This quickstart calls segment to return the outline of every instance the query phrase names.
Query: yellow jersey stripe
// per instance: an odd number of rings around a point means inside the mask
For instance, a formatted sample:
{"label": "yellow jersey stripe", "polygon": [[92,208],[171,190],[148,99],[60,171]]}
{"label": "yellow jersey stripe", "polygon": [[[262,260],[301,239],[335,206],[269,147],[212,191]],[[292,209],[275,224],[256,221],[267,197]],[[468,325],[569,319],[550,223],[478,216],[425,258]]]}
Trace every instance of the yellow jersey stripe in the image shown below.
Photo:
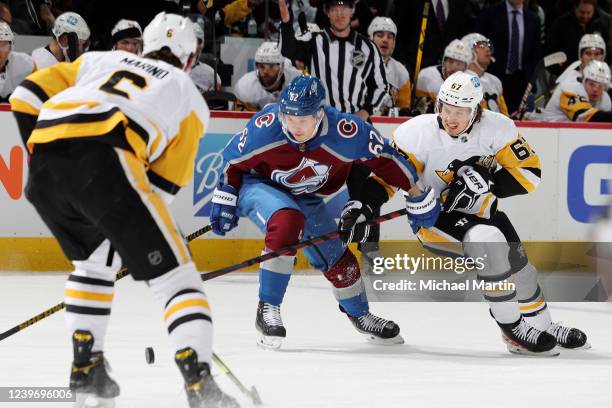
{"label": "yellow jersey stripe", "polygon": [[[39,121],[37,127],[32,133],[27,144],[29,152],[32,152],[36,144],[43,143],[48,143],[56,140],[78,138],[85,138],[89,136],[100,136],[108,133],[116,127],[120,122],[128,122],[122,112],[116,110],[106,119],[99,121],[78,123],[70,122],[71,116],[51,121]],[[42,122],[44,127],[39,127]],[[67,120],[66,123],[61,121]]]}
{"label": "yellow jersey stripe", "polygon": [[173,247],[179,252],[175,254],[178,264],[184,264],[190,260],[185,242],[180,235],[164,202],[159,195],[152,191],[151,185],[145,173],[143,164],[130,152],[122,151],[126,163],[132,176],[136,183],[135,187],[140,193],[143,200],[147,200],[152,207],[151,210],[156,211],[153,215],[159,226],[174,243]]}
{"label": "yellow jersey stripe", "polygon": [[197,114],[192,111],[180,124],[178,134],[172,138],[163,155],[152,163],[150,167],[152,171],[161,177],[176,185],[181,187],[187,185],[191,180],[193,176],[193,165],[199,144],[199,141],[205,132],[204,124],[200,120]]}
{"label": "yellow jersey stripe", "polygon": [[[77,77],[83,58],[79,57],[76,61],[69,63],[64,62],[58,63],[44,69],[38,70],[27,77],[27,80],[37,85],[43,91],[47,98],[50,98],[67,88],[73,86],[76,82]],[[44,102],[47,99],[40,99]]]}
{"label": "yellow jersey stripe", "polygon": [[27,102],[16,98],[10,98],[11,108],[12,111],[19,112],[36,116],[40,115],[39,114],[39,109],[38,109]]}

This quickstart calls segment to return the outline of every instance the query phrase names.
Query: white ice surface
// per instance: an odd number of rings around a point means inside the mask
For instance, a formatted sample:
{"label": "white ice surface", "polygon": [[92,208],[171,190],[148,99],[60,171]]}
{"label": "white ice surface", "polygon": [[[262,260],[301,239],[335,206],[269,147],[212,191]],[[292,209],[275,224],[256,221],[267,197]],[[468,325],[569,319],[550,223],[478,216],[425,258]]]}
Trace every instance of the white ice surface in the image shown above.
{"label": "white ice surface", "polygon": [[[580,303],[561,303],[550,305],[554,318],[579,327],[587,333],[593,348],[587,351],[565,351],[557,358],[537,358],[509,355],[501,341],[498,328],[489,316],[486,305],[479,303],[374,303],[370,310],[400,324],[406,344],[399,346],[376,346],[366,343],[339,311],[328,285],[322,276],[293,276],[281,311],[289,335],[279,353],[256,349],[254,323],[258,288],[255,276],[235,275],[206,282],[206,290],[212,307],[215,326],[215,351],[246,386],[256,385],[265,407],[412,407],[429,407],[602,408],[612,406],[612,308],[610,304]],[[117,407],[187,407],[179,373],[172,360],[173,354],[162,322],[161,309],[145,285],[127,278],[118,282],[105,351],[121,389]],[[65,331],[62,311],[0,342],[0,386],[67,386],[72,350]],[[0,274],[0,331],[4,331],[61,301],[66,274]],[[219,384],[246,406],[253,406],[215,366]],[[0,407],[65,407],[71,404],[0,403]],[[143,349],[148,346],[155,348],[156,364],[146,365]]]}

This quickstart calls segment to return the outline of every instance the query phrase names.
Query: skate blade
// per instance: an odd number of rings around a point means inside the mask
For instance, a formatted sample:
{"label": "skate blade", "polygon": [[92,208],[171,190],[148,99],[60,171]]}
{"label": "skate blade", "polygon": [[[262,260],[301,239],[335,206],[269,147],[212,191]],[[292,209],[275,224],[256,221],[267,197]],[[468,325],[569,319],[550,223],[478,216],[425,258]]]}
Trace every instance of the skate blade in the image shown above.
{"label": "skate blade", "polygon": [[556,346],[551,349],[546,351],[538,352],[531,351],[520,345],[512,341],[504,335],[502,333],[502,340],[507,346],[508,351],[513,354],[531,356],[539,356],[552,357],[560,355],[559,347]]}
{"label": "skate blade", "polygon": [[365,336],[368,342],[372,344],[381,345],[391,345],[404,344],[404,340],[401,335],[398,334],[398,335],[392,338],[385,339],[385,338],[378,337],[371,334],[365,334]]}
{"label": "skate blade", "polygon": [[555,357],[560,355],[559,347],[555,347],[552,349],[547,351],[539,352],[534,352],[521,347],[516,346],[512,345],[507,346],[509,352],[513,354],[526,356],[541,357]]}
{"label": "skate blade", "polygon": [[579,347],[569,348],[563,347],[559,345],[559,347],[561,347],[565,350],[571,351],[586,350],[590,349],[593,347],[589,344],[591,343],[586,342],[585,344]]}
{"label": "skate blade", "polygon": [[273,336],[268,336],[262,335],[257,341],[257,347],[268,350],[279,350],[282,344],[283,337]]}
{"label": "skate blade", "polygon": [[75,408],[115,408],[115,398],[100,398],[94,394],[86,393],[76,393],[76,397],[75,402],[73,406]]}

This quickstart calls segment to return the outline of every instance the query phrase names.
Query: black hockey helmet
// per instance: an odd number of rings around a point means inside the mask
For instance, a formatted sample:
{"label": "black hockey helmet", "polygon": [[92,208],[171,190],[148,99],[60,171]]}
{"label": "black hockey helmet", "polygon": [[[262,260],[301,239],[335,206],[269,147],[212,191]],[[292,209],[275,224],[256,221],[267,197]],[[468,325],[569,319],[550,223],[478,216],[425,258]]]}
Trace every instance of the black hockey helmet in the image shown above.
{"label": "black hockey helmet", "polygon": [[356,2],[355,0],[322,0],[321,2],[323,6],[325,11],[327,11],[327,8],[334,5],[345,4],[354,7]]}

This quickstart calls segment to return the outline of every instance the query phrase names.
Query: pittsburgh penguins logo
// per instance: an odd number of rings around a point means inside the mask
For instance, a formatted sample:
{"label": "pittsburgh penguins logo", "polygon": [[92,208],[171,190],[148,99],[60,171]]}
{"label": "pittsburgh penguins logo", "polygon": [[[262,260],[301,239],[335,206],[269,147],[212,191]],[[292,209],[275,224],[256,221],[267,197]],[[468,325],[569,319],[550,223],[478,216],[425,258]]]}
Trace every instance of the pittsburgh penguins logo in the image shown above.
{"label": "pittsburgh penguins logo", "polygon": [[359,50],[353,50],[351,54],[350,63],[355,67],[361,67],[365,62],[365,53]]}
{"label": "pittsburgh penguins logo", "polygon": [[358,132],[358,126],[354,121],[345,119],[343,118],[338,122],[337,126],[337,130],[341,137],[347,138],[351,138],[355,136]]}

